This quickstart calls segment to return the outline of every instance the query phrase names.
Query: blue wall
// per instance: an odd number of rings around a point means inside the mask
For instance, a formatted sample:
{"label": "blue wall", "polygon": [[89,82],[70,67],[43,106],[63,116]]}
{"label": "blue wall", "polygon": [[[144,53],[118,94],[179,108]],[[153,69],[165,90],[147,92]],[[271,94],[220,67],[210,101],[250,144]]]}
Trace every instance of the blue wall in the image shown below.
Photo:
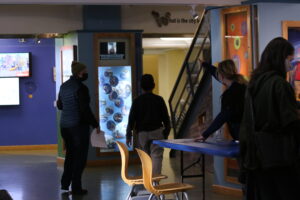
{"label": "blue wall", "polygon": [[[37,44],[34,39],[28,40],[24,43],[19,43],[17,39],[0,39],[0,52],[31,52],[32,56],[32,77],[24,78],[20,78],[20,106],[0,106],[0,146],[9,145],[29,145],[52,144],[57,144],[56,129],[56,117],[54,105],[55,95],[55,83],[53,79],[53,68],[55,65],[55,46],[54,39],[42,39],[40,44]],[[37,88],[33,94],[33,98],[28,98],[28,94],[25,90],[25,83],[29,81],[34,82]]]}
{"label": "blue wall", "polygon": [[261,55],[262,52],[269,41],[276,37],[282,36],[282,21],[300,21],[300,13],[299,15],[300,8],[300,4],[294,4],[272,3],[259,3],[258,5],[257,3],[258,9],[258,16],[259,44],[259,54]]}

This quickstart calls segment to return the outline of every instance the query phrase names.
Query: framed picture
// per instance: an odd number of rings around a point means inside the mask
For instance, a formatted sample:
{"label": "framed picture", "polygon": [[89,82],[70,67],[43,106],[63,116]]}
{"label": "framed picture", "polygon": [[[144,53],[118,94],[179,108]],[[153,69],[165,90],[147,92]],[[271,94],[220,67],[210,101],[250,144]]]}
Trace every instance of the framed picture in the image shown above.
{"label": "framed picture", "polygon": [[[237,67],[238,73],[242,74],[247,79],[249,78],[252,70],[252,31],[250,13],[250,6],[241,6],[223,9],[221,13],[222,46],[222,59],[232,59]],[[224,175],[225,180],[229,182],[238,183],[238,179],[239,169],[236,159],[224,158]],[[230,138],[229,130],[226,124],[223,129],[226,138]]]}
{"label": "framed picture", "polygon": [[249,77],[252,70],[252,37],[251,32],[252,34],[250,15],[250,6],[241,6],[239,7],[235,7],[222,10],[222,23],[221,21],[222,29],[222,36],[223,52],[222,50],[223,59],[232,59],[235,63],[239,73],[247,77]]}
{"label": "framed picture", "polygon": [[300,21],[283,21],[282,24],[282,34],[284,38],[291,42],[295,49],[294,61],[293,59],[292,64],[293,67],[289,73],[288,71],[287,78],[288,80],[294,89],[295,93],[295,98],[296,96],[297,101],[300,101]]}
{"label": "framed picture", "polygon": [[63,83],[69,79],[72,74],[71,69],[71,67],[72,61],[76,61],[77,59],[77,47],[76,45],[73,45],[69,46],[65,46],[61,47],[61,83]]}

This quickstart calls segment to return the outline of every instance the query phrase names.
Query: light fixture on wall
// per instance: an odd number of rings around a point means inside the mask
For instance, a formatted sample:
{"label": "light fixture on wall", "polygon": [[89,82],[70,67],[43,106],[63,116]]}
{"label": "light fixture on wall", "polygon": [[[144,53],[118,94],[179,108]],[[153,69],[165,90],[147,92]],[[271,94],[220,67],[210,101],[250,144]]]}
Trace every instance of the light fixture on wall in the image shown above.
{"label": "light fixture on wall", "polygon": [[40,44],[41,42],[41,40],[37,34],[35,37],[35,42],[36,44]]}
{"label": "light fixture on wall", "polygon": [[25,43],[26,42],[25,38],[21,38],[17,41],[19,41],[19,43]]}
{"label": "light fixture on wall", "polygon": [[198,13],[196,11],[196,5],[191,5],[191,7],[190,12],[193,18],[194,19],[198,19],[199,17]]}

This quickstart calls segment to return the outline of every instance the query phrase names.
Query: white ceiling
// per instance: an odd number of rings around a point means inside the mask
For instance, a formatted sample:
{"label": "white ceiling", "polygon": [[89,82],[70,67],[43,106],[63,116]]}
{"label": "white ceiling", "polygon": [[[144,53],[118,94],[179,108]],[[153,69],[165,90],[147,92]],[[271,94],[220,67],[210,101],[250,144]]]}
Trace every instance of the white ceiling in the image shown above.
{"label": "white ceiling", "polygon": [[46,4],[67,5],[189,5],[193,4],[200,5],[216,5],[214,6],[221,5],[235,5],[240,4],[240,3],[245,0],[0,0],[0,4]]}

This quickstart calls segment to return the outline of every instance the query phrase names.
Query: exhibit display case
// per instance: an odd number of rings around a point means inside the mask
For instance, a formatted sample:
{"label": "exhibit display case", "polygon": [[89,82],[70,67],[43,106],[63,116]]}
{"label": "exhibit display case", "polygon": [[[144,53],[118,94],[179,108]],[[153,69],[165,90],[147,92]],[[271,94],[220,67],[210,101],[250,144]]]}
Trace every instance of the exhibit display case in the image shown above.
{"label": "exhibit display case", "polygon": [[126,130],[128,121],[129,113],[132,102],[132,87],[131,66],[98,66],[98,77],[99,111],[99,118],[101,130],[105,132],[105,136],[108,149],[104,149],[101,151],[118,151],[118,149],[115,142],[118,141],[125,143],[126,141]]}

